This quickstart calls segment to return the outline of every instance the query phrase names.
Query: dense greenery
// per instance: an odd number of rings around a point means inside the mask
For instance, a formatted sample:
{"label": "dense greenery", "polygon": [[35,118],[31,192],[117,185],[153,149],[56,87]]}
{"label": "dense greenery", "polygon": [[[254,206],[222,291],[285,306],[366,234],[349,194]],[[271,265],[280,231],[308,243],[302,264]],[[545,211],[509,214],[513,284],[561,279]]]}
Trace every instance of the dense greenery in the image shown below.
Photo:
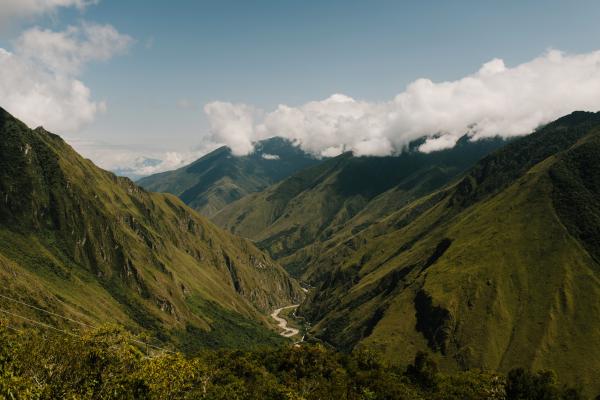
{"label": "dense greenery", "polygon": [[562,387],[551,372],[544,372],[533,374],[520,369],[511,371],[507,377],[492,373],[475,371],[447,374],[439,373],[435,364],[423,352],[416,355],[414,363],[405,368],[385,363],[369,352],[337,353],[320,345],[288,346],[273,350],[239,351],[206,351],[189,358],[181,354],[147,350],[128,334],[115,327],[107,327],[75,337],[32,331],[16,333],[0,323],[0,397],[11,399],[255,399],[337,399],[411,399],[468,400],[473,399],[574,400],[583,398],[576,389]]}

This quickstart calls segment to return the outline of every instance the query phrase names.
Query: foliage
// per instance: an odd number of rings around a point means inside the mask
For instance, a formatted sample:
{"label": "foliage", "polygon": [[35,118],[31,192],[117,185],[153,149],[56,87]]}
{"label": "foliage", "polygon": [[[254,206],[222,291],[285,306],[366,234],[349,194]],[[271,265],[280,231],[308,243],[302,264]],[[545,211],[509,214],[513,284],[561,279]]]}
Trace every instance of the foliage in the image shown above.
{"label": "foliage", "polygon": [[522,370],[514,370],[506,377],[488,372],[472,371],[445,375],[437,372],[433,361],[424,353],[418,354],[413,364],[405,368],[383,362],[373,352],[361,351],[345,354],[328,349],[321,345],[296,345],[268,350],[245,351],[233,350],[207,350],[194,357],[187,357],[182,354],[148,350],[126,331],[110,326],[72,336],[29,330],[17,334],[2,323],[0,327],[0,397],[10,399],[268,399],[276,400],[343,399],[359,400],[376,399],[448,399],[519,399],[546,400],[581,399],[576,391],[559,386],[553,375],[546,373],[533,374]]}
{"label": "foliage", "polygon": [[557,379],[554,373],[550,371],[541,371],[536,373],[532,373],[521,368],[510,371],[507,377],[506,390],[507,399],[514,400],[545,399],[552,400],[557,399],[574,400],[583,398],[577,390],[573,388],[562,387],[557,383]]}

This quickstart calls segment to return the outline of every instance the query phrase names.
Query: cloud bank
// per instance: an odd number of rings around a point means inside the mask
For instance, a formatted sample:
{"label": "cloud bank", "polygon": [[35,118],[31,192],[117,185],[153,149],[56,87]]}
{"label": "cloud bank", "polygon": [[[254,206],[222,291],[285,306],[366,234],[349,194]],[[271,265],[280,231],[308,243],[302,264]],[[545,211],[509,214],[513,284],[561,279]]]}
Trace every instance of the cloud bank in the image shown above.
{"label": "cloud bank", "polygon": [[475,140],[494,136],[509,137],[527,134],[540,126],[575,110],[596,111],[600,109],[600,51],[574,55],[568,55],[556,50],[552,50],[528,62],[509,68],[501,59],[494,59],[482,65],[478,71],[459,80],[435,83],[428,79],[418,79],[407,86],[405,90],[389,101],[376,103],[357,100],[342,94],[335,94],[324,100],[312,101],[297,107],[280,105],[274,110],[266,112],[246,104],[234,104],[226,102],[211,102],[204,107],[210,126],[210,140],[228,145],[236,155],[244,155],[253,151],[253,142],[273,136],[282,136],[295,141],[303,149],[316,155],[333,156],[345,151],[352,151],[357,155],[383,156],[400,152],[413,140],[426,137],[420,151],[429,152],[452,147],[460,137],[466,134]]}
{"label": "cloud bank", "polygon": [[85,65],[93,61],[104,61],[126,51],[133,41],[129,36],[120,34],[113,26],[83,23],[77,26],[71,26],[62,32],[57,32],[35,28],[25,31],[14,42],[13,51],[0,48],[0,104],[30,126],[44,125],[49,130],[64,133],[74,131],[91,122],[98,112],[102,112],[106,107],[104,102],[92,100],[90,89],[77,78]]}

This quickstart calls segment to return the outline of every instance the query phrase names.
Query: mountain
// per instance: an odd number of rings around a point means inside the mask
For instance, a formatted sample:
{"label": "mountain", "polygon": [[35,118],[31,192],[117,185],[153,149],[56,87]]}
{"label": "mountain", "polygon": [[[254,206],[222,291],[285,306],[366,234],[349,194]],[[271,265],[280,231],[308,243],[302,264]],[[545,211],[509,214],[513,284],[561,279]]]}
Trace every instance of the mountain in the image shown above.
{"label": "mountain", "polygon": [[597,393],[600,388],[597,371],[600,367],[600,256],[600,114],[578,112],[562,118],[527,136],[516,140],[481,160],[459,181],[411,202],[363,230],[324,244],[323,249],[313,262],[322,271],[309,297],[298,312],[314,324],[310,334],[341,349],[366,348],[375,350],[395,361],[406,362],[419,350],[431,351],[445,370],[477,368],[504,371],[517,367],[553,370],[567,382]]}
{"label": "mountain", "polygon": [[156,174],[141,179],[136,183],[150,191],[171,193],[177,195],[188,205],[203,214],[210,217],[226,205],[250,193],[260,191],[300,170],[320,162],[321,161],[306,153],[286,139],[275,137],[256,143],[254,152],[246,156],[237,157],[233,155],[228,147],[222,147],[206,155],[189,165],[177,170]]}
{"label": "mountain", "polygon": [[458,176],[482,157],[506,142],[500,139],[471,142],[465,137],[460,140],[454,148],[427,154],[417,151],[418,143],[413,143],[409,149],[398,156],[380,157],[355,157],[350,153],[346,153],[299,172],[259,193],[249,195],[231,204],[212,217],[213,221],[234,233],[254,240],[260,248],[265,249],[291,273],[308,281],[313,281],[313,275],[320,270],[314,259],[325,250],[324,244],[340,232],[349,231],[355,233],[365,228],[394,210],[431,191],[438,189]]}
{"label": "mountain", "polygon": [[134,181],[139,180],[145,176],[140,174],[140,170],[149,167],[155,167],[161,164],[163,160],[153,158],[139,157],[134,162],[132,166],[113,169],[110,171],[117,175],[126,177]]}
{"label": "mountain", "polygon": [[279,266],[247,240],[236,237],[218,228],[186,206],[174,195],[149,193],[129,180],[97,168],[92,162],[81,157],[59,137],[40,128],[32,130],[0,108],[0,272],[0,309],[55,325],[73,328],[70,322],[26,306],[18,301],[87,323],[96,324],[106,322],[120,323],[137,332],[147,332],[163,341],[172,342],[184,349],[221,345],[242,347],[278,342],[280,337],[268,329],[268,314],[273,308],[299,302],[304,295],[297,283]]}

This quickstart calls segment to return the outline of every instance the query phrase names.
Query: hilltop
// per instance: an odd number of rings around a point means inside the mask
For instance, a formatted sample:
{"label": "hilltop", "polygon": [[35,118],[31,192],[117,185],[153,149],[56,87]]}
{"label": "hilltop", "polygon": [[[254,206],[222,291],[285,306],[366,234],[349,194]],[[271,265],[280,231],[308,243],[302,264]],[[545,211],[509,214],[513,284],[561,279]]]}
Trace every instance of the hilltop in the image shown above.
{"label": "hilltop", "polygon": [[302,169],[317,164],[321,161],[306,153],[287,139],[276,137],[256,142],[254,151],[246,156],[235,156],[228,147],[221,147],[202,157],[189,165],[176,170],[152,175],[141,179],[136,183],[150,191],[171,193],[177,195],[184,202],[204,215],[210,217],[216,213],[228,204],[248,194],[260,191]]}

